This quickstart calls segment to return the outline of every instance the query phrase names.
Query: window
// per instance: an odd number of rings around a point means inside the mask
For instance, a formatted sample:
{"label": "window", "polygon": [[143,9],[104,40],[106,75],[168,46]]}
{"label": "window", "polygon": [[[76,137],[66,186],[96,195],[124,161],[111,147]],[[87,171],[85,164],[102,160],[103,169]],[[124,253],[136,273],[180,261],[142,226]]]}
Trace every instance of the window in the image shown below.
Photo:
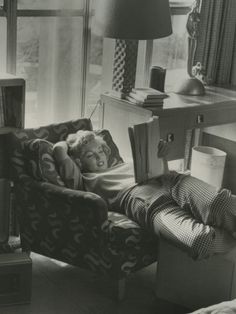
{"label": "window", "polygon": [[166,38],[154,40],[153,43],[153,51],[151,65],[157,65],[167,69],[166,84],[166,89],[170,91],[173,87],[177,79],[179,79],[180,75],[187,75],[187,65],[188,43],[188,36],[186,28],[187,17],[186,13],[190,10],[193,0],[184,1],[178,0],[176,1],[170,1],[171,8],[172,12],[172,27],[173,31],[172,35]]}
{"label": "window", "polygon": [[48,0],[44,1],[34,0],[18,0],[18,9],[22,10],[33,10],[31,9],[44,10],[45,12],[45,9],[50,10],[58,10],[65,9],[70,10],[79,9],[83,9],[83,5],[84,1],[82,0],[65,0],[67,1],[62,0],[58,1],[59,0]]}
{"label": "window", "polygon": [[[94,109],[101,92],[110,87],[112,74],[114,39],[102,39],[91,32],[94,0],[49,0],[45,1],[37,0],[0,0],[0,71],[9,71],[25,78],[26,82],[26,126],[29,127],[76,118],[82,115],[90,116]],[[139,48],[137,79],[139,85],[146,84],[149,73],[149,69],[152,64],[159,65],[168,69],[179,68],[186,68],[187,50],[185,26],[187,12],[193,0],[179,1],[170,1],[172,8],[174,34],[166,39],[161,39],[150,42],[140,41]],[[92,117],[93,122],[98,123],[98,110]]]}
{"label": "window", "polygon": [[[7,41],[7,48],[1,45],[1,50],[7,50],[8,60],[3,61],[2,54],[0,64],[2,70],[14,73],[26,79],[26,126],[29,127],[50,123],[63,121],[80,117],[83,109],[82,100],[84,96],[85,84],[84,73],[86,72],[85,53],[88,43],[89,36],[84,39],[84,31],[86,27],[86,17],[89,16],[89,1],[79,0],[72,0],[68,1],[60,0],[49,0],[45,1],[35,0],[5,0],[6,6],[1,10],[0,23],[7,24],[8,32],[10,35]],[[6,33],[1,26],[0,35],[2,39]],[[14,36],[14,29],[16,29],[16,36]],[[14,43],[14,37],[18,39]],[[5,16],[10,17],[6,20]]]}
{"label": "window", "polygon": [[7,43],[6,39],[7,33],[7,28],[6,19],[4,16],[2,8],[3,6],[3,1],[0,1],[0,43],[1,41],[0,48],[0,72],[5,72],[6,70],[6,47]]}

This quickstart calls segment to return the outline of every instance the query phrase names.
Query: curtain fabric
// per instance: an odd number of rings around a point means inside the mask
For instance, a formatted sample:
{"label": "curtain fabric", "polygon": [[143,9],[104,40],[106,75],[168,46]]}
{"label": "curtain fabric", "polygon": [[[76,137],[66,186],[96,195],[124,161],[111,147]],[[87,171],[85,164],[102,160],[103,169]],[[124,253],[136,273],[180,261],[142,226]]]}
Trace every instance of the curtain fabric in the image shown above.
{"label": "curtain fabric", "polygon": [[49,19],[41,18],[40,22],[39,43],[38,68],[37,109],[37,120],[35,124],[38,125],[59,122],[73,119],[80,116],[80,95],[82,79],[82,71],[81,67],[82,55],[82,18],[74,17],[55,17]]}
{"label": "curtain fabric", "polygon": [[199,35],[197,39],[197,45],[194,59],[194,63],[201,62],[205,73],[205,79],[207,84],[236,85],[236,77],[235,73],[236,67],[236,42],[235,38],[236,32],[236,0],[202,0],[200,14]]}
{"label": "curtain fabric", "polygon": [[17,75],[26,78],[26,92],[25,123],[26,127],[31,127],[70,120],[81,116],[81,97],[83,77],[84,43],[84,0],[49,0],[45,1],[35,0],[28,0],[22,1],[18,0],[19,9],[34,10],[40,10],[43,12],[37,17],[19,16],[17,20]]}

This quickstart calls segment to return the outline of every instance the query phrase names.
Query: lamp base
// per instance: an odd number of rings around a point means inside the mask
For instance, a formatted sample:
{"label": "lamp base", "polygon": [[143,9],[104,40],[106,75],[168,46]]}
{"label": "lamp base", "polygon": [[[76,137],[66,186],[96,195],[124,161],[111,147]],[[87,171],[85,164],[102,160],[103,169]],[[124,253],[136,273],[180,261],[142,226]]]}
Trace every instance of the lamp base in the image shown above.
{"label": "lamp base", "polygon": [[116,42],[114,59],[113,74],[112,88],[119,98],[125,98],[129,93],[135,85],[136,70],[137,62],[138,44],[138,40],[125,40],[117,39]]}
{"label": "lamp base", "polygon": [[175,87],[174,88],[174,92],[178,94],[184,95],[195,96],[204,95],[205,93],[205,88],[203,84],[199,79],[195,78],[188,78],[184,80],[177,83]]}

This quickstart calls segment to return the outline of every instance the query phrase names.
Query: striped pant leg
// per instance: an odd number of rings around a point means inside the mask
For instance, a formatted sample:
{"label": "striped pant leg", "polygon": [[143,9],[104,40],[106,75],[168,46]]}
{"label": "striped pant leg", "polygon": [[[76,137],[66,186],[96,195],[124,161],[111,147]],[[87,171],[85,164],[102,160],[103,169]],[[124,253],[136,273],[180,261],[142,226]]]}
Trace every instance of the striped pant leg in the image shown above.
{"label": "striped pant leg", "polygon": [[196,178],[189,176],[182,175],[179,178],[171,188],[171,193],[172,197],[179,206],[187,210],[190,210],[193,216],[201,222],[222,228],[227,230],[231,233],[236,230],[236,219],[232,213],[232,203],[231,192],[226,189],[219,190],[216,188]]}
{"label": "striped pant leg", "polygon": [[153,229],[155,233],[160,233],[164,238],[168,240],[174,245],[185,251],[194,258],[201,258],[206,257],[210,255],[212,250],[215,233],[214,228],[199,222],[191,215],[191,213],[181,208],[174,202],[169,202],[162,206],[161,210],[156,211],[155,215],[153,217]]}
{"label": "striped pant leg", "polygon": [[167,202],[156,210],[152,220],[154,233],[159,234],[172,243],[173,245],[178,247],[189,255],[195,259],[201,259],[206,258],[216,253],[224,253],[231,249],[235,245],[235,241],[223,230],[199,222],[192,216],[190,212],[183,209],[173,202]]}

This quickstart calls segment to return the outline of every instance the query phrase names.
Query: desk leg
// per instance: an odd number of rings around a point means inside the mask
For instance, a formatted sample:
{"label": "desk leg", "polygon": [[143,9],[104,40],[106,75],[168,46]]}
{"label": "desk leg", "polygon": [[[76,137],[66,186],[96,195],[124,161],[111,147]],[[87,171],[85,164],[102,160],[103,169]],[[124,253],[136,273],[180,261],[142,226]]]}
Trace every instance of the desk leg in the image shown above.
{"label": "desk leg", "polygon": [[195,146],[201,145],[202,141],[202,129],[198,128],[194,129],[190,129],[186,131],[185,138],[185,144],[184,163],[184,171],[187,171],[189,168],[190,170],[191,165],[192,147]]}
{"label": "desk leg", "polygon": [[203,129],[197,128],[195,129],[194,130],[194,134],[193,138],[194,136],[193,142],[193,146],[197,146],[202,144],[202,141]]}

